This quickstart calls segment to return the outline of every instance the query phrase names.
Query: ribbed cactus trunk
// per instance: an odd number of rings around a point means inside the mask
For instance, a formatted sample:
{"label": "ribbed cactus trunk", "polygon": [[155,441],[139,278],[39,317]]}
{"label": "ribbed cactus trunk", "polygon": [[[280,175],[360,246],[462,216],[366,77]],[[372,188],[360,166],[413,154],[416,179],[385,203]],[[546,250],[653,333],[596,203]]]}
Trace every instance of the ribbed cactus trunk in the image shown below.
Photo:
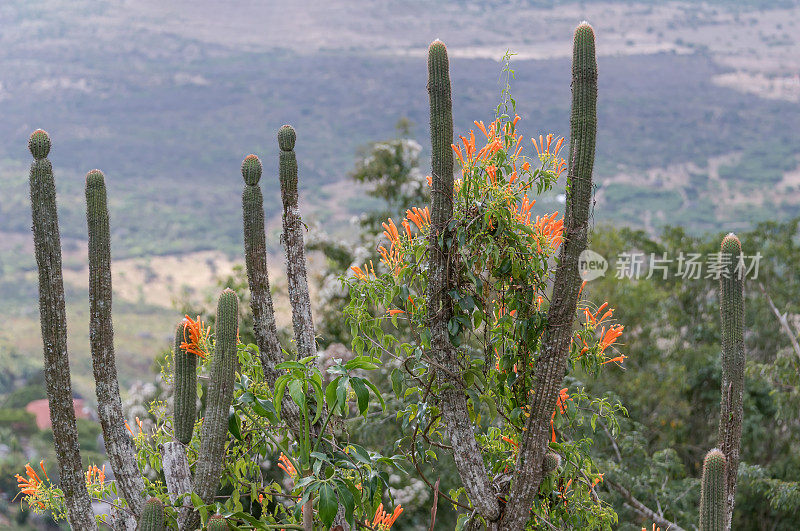
{"label": "ribbed cactus trunk", "polygon": [[136,515],[140,514],[143,503],[144,482],[136,463],[136,453],[132,438],[124,425],[124,418],[119,390],[113,340],[111,256],[110,251],[110,228],[105,179],[101,170],[92,170],[86,176],[85,191],[88,235],[90,326],[90,343],[98,409],[106,450],[120,494],[126,501]]}
{"label": "ribbed cactus trunk", "polygon": [[253,314],[253,326],[256,343],[259,348],[264,375],[270,387],[274,387],[275,381],[280,374],[274,367],[284,360],[277,332],[267,264],[263,198],[259,183],[262,172],[262,164],[256,155],[249,155],[244,159],[241,169],[245,184],[242,196],[244,240],[246,266],[251,298],[251,307]]}
{"label": "ribbed cactus trunk", "polygon": [[67,346],[66,316],[59,228],[56,203],[56,192],[51,162],[47,158],[50,148],[50,139],[46,132],[37,129],[30,137],[29,148],[35,160],[30,167],[30,185],[35,253],[38,270],[40,320],[43,343],[44,371],[55,449],[60,471],[60,486],[64,493],[68,522],[73,529],[89,530],[97,528],[83,475],[73,401]]}
{"label": "ribbed cactus trunk", "polygon": [[720,450],[715,448],[708,452],[704,460],[701,485],[700,514],[699,531],[723,531],[725,527],[726,499],[726,457]]}
{"label": "ribbed cactus trunk", "polygon": [[[452,303],[448,294],[453,284],[448,272],[453,271],[454,249],[441,246],[439,241],[447,230],[447,226],[453,215],[454,160],[452,148],[453,124],[449,62],[446,46],[438,40],[430,44],[428,58],[428,87],[430,106],[430,128],[432,152],[431,227],[429,239],[429,272],[427,292],[428,324],[431,332],[431,353],[439,364],[457,371],[459,364],[458,355],[451,342],[447,325],[452,316]],[[482,455],[474,434],[467,407],[467,400],[457,372],[438,371],[440,386],[440,407],[460,477],[472,503],[485,518],[493,520],[499,516],[500,509],[483,462]]]}
{"label": "ribbed cactus trunk", "polygon": [[226,521],[222,516],[218,515],[214,515],[209,518],[207,525],[207,531],[229,531],[229,527]]}
{"label": "ribbed cactus trunk", "polygon": [[137,531],[163,531],[165,528],[165,523],[164,504],[157,498],[151,498],[144,504],[144,508],[140,517]]}
{"label": "ribbed cactus trunk", "polygon": [[183,444],[188,444],[191,440],[196,419],[197,387],[197,355],[187,351],[180,346],[190,340],[186,326],[189,320],[183,319],[176,328],[174,347],[174,384],[173,407],[173,422],[175,438]]}
{"label": "ribbed cactus trunk", "polygon": [[[238,300],[234,290],[226,289],[220,295],[217,308],[216,323],[215,351],[211,363],[210,378],[207,395],[205,414],[201,432],[201,444],[194,476],[193,491],[206,503],[212,503],[218,489],[222,471],[225,461],[225,445],[228,439],[228,418],[232,402],[236,369],[238,365],[237,348],[238,320]],[[195,511],[185,522],[184,529],[193,531],[199,522],[199,516]]]}
{"label": "ribbed cactus trunk", "polygon": [[517,472],[513,478],[508,503],[501,526],[503,530],[522,530],[529,517],[531,505],[544,475],[543,462],[547,447],[551,415],[555,409],[558,392],[564,376],[581,281],[578,269],[578,258],[587,246],[588,220],[592,194],[592,179],[597,121],[597,72],[594,31],[588,23],[582,23],[575,29],[572,74],[572,105],[570,125],[569,166],[566,188],[566,207],[564,223],[564,242],[561,247],[542,346],[534,371],[534,390],[530,404],[530,414],[521,440],[517,463]]}
{"label": "ribbed cactus trunk", "polygon": [[315,336],[307,278],[303,233],[304,228],[299,211],[298,200],[298,167],[294,149],[296,138],[295,130],[290,125],[285,125],[277,132],[280,152],[279,173],[281,194],[283,206],[283,237],[286,253],[288,292],[292,310],[292,317],[294,333],[297,349],[300,357],[316,355]]}
{"label": "ribbed cactus trunk", "polygon": [[724,238],[721,245],[721,253],[722,273],[720,277],[720,286],[722,385],[721,409],[717,445],[727,458],[726,490],[725,529],[730,529],[734,505],[742,429],[745,357],[743,331],[744,323],[744,286],[743,269],[740,263],[742,255],[741,244],[738,238],[732,232]]}

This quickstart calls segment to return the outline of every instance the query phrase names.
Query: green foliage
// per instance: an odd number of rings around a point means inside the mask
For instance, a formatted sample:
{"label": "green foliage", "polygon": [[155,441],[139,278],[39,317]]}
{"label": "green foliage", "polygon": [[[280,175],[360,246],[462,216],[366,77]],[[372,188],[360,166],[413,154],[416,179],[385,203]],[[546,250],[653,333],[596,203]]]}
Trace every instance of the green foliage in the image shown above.
{"label": "green foliage", "polygon": [[35,421],[35,416],[31,413],[23,409],[11,408],[8,407],[0,409],[0,427],[9,429],[18,436],[30,435],[39,430]]}

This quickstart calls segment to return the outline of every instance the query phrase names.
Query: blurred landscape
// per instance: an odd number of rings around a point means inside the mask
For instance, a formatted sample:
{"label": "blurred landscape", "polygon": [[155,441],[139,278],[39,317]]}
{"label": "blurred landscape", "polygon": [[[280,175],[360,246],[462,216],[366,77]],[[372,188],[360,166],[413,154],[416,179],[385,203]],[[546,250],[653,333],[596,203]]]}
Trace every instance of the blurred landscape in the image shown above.
{"label": "blurred landscape", "polygon": [[[763,220],[784,221],[800,216],[800,40],[794,24],[800,20],[799,2],[664,2],[628,0],[616,2],[494,1],[330,1],[286,2],[235,0],[229,2],[130,0],[95,2],[84,0],[6,1],[0,4],[0,260],[0,395],[8,396],[26,386],[42,367],[27,174],[29,133],[40,126],[51,134],[63,247],[74,389],[91,404],[95,402],[89,358],[86,240],[83,175],[92,168],[101,168],[107,176],[112,230],[116,348],[122,389],[149,378],[153,359],[167,348],[180,307],[201,306],[219,281],[242,262],[240,161],[251,152],[262,158],[270,263],[282,325],[290,323],[283,292],[276,130],[286,122],[296,127],[303,218],[340,238],[352,233],[351,219],[376,205],[348,178],[365,143],[394,138],[399,118],[411,120],[411,134],[423,147],[423,172],[429,172],[425,53],[431,40],[441,38],[450,49],[456,134],[468,132],[474,120],[492,121],[500,93],[501,58],[510,49],[515,77],[511,86],[525,137],[568,134],[571,36],[576,23],[587,19],[596,29],[599,70],[599,122],[594,225],[641,229],[653,237],[667,226],[682,226],[689,235],[750,230]],[[556,193],[538,204],[551,211],[561,208]]]}

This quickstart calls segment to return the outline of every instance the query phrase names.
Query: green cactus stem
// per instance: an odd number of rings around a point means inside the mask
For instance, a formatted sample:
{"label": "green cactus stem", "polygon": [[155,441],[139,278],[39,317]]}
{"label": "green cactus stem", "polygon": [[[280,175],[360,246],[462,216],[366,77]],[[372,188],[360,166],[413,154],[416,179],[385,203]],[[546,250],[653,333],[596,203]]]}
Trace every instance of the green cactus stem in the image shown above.
{"label": "green cactus stem", "polygon": [[165,519],[164,506],[160,499],[152,497],[146,502],[138,523],[137,531],[161,531],[165,530]]}
{"label": "green cactus stem", "polygon": [[303,235],[304,228],[298,208],[298,168],[294,148],[297,135],[291,126],[283,125],[278,132],[278,140],[280,151],[279,177],[283,208],[283,242],[286,250],[287,280],[289,297],[292,309],[292,317],[295,340],[300,357],[316,355],[315,335],[308,286]]}
{"label": "green cactus stem", "polygon": [[207,531],[228,531],[229,527],[226,520],[222,516],[218,515],[214,515],[209,518],[207,525]]}
{"label": "green cactus stem", "polygon": [[262,164],[256,155],[249,155],[243,161],[241,170],[245,185],[242,197],[245,257],[248,281],[251,297],[251,307],[253,314],[253,327],[256,343],[259,348],[264,375],[270,387],[274,387],[275,381],[281,373],[273,367],[284,360],[278,336],[270,287],[267,263],[264,219],[263,198],[259,183],[262,172]]}
{"label": "green cactus stem", "polygon": [[[440,242],[453,215],[453,152],[451,146],[453,138],[453,125],[449,60],[445,44],[437,40],[430,44],[428,56],[428,79],[432,156],[431,227],[429,241],[429,279],[427,291],[428,324],[431,331],[431,353],[438,363],[448,367],[459,367],[458,355],[451,342],[447,325],[453,314],[451,301],[448,293],[453,287],[449,272],[454,270],[453,265],[455,254],[451,248],[443,247]],[[442,415],[449,439],[453,441],[454,459],[463,484],[472,503],[485,518],[493,521],[500,515],[500,508],[482,459],[469,416],[466,397],[458,376],[441,370],[438,375],[441,387],[440,400]]]}
{"label": "green cactus stem", "polygon": [[726,495],[726,477],[727,461],[723,452],[715,448],[708,452],[704,460],[701,485],[700,516],[699,531],[723,531],[725,527]]}
{"label": "green cactus stem", "polygon": [[727,458],[725,528],[730,529],[734,506],[742,429],[745,357],[743,329],[744,325],[744,272],[741,266],[742,255],[741,242],[732,232],[722,239],[720,260],[722,265],[720,280],[721,347],[722,374],[720,419],[717,445]]}
{"label": "green cactus stem", "polygon": [[561,456],[554,452],[550,451],[545,454],[544,461],[542,467],[545,474],[551,473],[557,470],[560,465],[561,461]]}
{"label": "green cactus stem", "polygon": [[56,192],[51,162],[46,158],[50,150],[50,139],[46,132],[37,129],[30,137],[29,149],[35,159],[30,168],[30,186],[35,254],[38,269],[40,321],[43,346],[45,380],[56,454],[60,471],[60,486],[63,491],[68,521],[73,529],[97,529],[86,486],[81,461],[73,399],[67,347],[67,334],[61,251],[56,202]]}
{"label": "green cactus stem", "polygon": [[143,479],[136,465],[136,453],[133,441],[122,422],[124,418],[119,390],[113,340],[112,305],[112,290],[109,217],[107,205],[107,195],[104,174],[99,170],[92,170],[86,176],[85,190],[88,233],[90,323],[90,343],[99,415],[106,449],[120,494],[127,502],[136,515],[142,511],[144,486]]}
{"label": "green cactus stem", "polygon": [[[225,444],[228,439],[228,419],[233,397],[235,374],[238,365],[237,348],[238,322],[238,300],[235,292],[230,289],[224,289],[219,298],[216,317],[215,349],[211,365],[204,420],[202,426],[200,447],[193,485],[194,492],[206,503],[212,503],[218,488],[225,457]],[[184,529],[194,530],[199,520],[199,514],[195,511],[185,523]]]}
{"label": "green cactus stem", "polygon": [[190,322],[184,318],[178,325],[176,329],[174,347],[174,380],[173,421],[175,438],[183,444],[188,444],[191,440],[196,419],[197,386],[197,355],[189,352],[182,348],[181,344],[190,340],[186,325]]}
{"label": "green cactus stem", "polygon": [[581,280],[578,269],[578,258],[587,246],[588,219],[592,195],[592,179],[597,123],[597,69],[594,31],[588,23],[582,23],[575,29],[572,70],[572,104],[570,124],[570,139],[564,225],[564,242],[561,247],[540,355],[534,370],[534,386],[529,409],[530,413],[520,445],[516,473],[513,478],[508,504],[506,508],[502,529],[522,529],[529,516],[529,509],[538,490],[544,473],[542,467],[547,447],[550,420],[564,375]]}

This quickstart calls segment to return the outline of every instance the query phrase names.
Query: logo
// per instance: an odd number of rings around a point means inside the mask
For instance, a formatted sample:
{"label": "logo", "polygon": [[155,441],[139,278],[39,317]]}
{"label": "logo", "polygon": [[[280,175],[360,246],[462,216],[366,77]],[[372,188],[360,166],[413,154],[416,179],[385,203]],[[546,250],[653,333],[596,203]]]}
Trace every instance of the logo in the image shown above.
{"label": "logo", "polygon": [[579,274],[582,280],[589,281],[602,277],[603,277],[608,269],[608,262],[604,257],[597,253],[586,248],[579,256],[578,261],[578,266]]}

